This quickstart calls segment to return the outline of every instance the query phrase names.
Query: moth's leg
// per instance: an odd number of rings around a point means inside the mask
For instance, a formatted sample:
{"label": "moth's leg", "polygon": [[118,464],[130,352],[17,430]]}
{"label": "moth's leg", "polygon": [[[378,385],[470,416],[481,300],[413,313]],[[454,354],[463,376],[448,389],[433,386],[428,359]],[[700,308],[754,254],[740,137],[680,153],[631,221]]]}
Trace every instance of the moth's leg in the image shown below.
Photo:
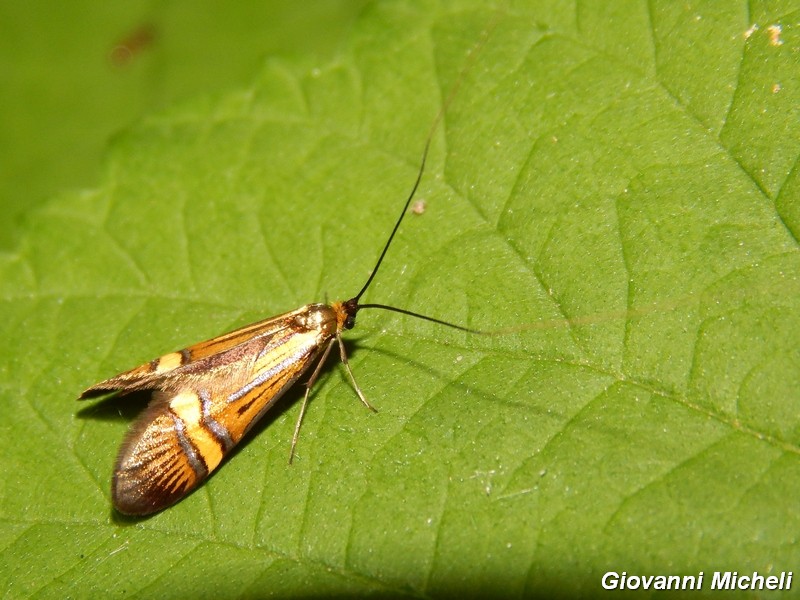
{"label": "moth's leg", "polygon": [[306,384],[306,389],[298,418],[295,427],[290,450],[289,463],[292,463],[296,447],[299,437],[299,433],[306,410],[311,390],[317,379],[325,362],[329,355],[335,341],[332,339],[327,345],[312,374]]}
{"label": "moth's leg", "polygon": [[340,335],[336,334],[336,339],[339,345],[341,360],[345,367],[354,388],[359,398],[365,406],[373,412],[378,412],[366,399],[355,379],[348,361],[345,348],[344,343]]}

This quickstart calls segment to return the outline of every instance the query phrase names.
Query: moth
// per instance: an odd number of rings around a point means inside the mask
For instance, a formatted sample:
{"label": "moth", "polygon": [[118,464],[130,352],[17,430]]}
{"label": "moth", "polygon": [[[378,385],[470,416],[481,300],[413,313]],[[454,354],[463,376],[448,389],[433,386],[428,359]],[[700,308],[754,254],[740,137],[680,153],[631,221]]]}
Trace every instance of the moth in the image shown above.
{"label": "moth", "polygon": [[147,407],[135,421],[121,446],[114,470],[112,485],[112,503],[119,513],[141,516],[159,511],[177,502],[199,486],[220,464],[222,460],[264,414],[305,373],[311,371],[291,444],[290,463],[294,452],[311,390],[334,346],[338,346],[341,360],[356,393],[363,404],[374,411],[356,382],[347,359],[342,333],[355,327],[357,313],[364,309],[382,309],[401,313],[469,332],[478,331],[406,310],[381,304],[359,303],[381,265],[420,184],[436,120],[425,145],[416,181],[372,271],[359,292],[347,301],[310,304],[160,357],[89,387],[79,397],[84,399],[116,392],[122,395],[137,391],[152,391],[152,397]]}

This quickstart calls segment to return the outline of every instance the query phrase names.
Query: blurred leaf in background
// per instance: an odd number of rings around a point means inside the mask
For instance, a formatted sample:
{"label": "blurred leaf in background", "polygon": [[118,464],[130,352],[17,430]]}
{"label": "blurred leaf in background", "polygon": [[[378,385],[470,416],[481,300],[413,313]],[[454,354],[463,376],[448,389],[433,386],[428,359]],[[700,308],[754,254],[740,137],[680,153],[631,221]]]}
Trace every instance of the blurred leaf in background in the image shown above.
{"label": "blurred leaf in background", "polygon": [[20,214],[62,189],[95,186],[109,138],[137,120],[144,113],[197,94],[205,94],[247,81],[266,55],[328,57],[338,48],[365,2],[327,0],[298,6],[296,2],[99,2],[79,0],[65,3],[11,0],[0,5],[0,73],[0,206],[0,250],[12,247]]}

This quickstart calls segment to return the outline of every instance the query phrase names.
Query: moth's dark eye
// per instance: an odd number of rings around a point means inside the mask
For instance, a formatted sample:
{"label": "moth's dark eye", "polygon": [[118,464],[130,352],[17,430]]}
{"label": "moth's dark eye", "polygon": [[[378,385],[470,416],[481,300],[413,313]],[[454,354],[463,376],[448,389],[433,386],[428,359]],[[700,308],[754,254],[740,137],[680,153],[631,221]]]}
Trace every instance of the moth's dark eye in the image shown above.
{"label": "moth's dark eye", "polygon": [[344,325],[344,329],[348,329],[346,330],[352,329],[355,325],[355,316],[353,315],[348,315],[345,320]]}

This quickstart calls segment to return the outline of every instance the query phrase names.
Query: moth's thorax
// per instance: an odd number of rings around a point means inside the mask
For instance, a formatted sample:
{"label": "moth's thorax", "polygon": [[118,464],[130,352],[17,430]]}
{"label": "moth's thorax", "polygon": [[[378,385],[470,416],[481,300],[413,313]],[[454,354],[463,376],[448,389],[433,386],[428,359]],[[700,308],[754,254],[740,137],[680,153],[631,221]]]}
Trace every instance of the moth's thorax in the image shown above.
{"label": "moth's thorax", "polygon": [[310,331],[317,331],[327,337],[335,335],[340,329],[338,315],[335,305],[331,306],[323,304],[310,304],[295,316],[295,321],[298,326]]}

